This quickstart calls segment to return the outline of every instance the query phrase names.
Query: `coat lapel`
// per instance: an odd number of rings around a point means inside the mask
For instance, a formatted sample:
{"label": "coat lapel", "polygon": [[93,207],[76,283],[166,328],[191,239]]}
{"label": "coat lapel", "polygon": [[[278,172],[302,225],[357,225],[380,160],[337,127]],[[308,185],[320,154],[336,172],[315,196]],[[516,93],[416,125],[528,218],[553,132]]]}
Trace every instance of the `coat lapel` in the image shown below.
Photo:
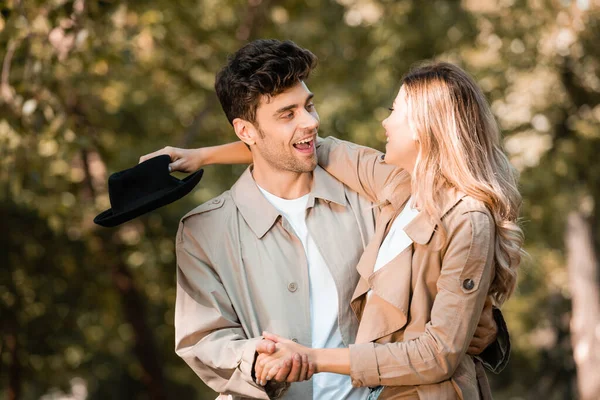
{"label": "coat lapel", "polygon": [[361,319],[361,313],[364,303],[364,296],[370,289],[369,278],[373,272],[379,251],[387,225],[391,222],[392,218],[395,214],[393,208],[388,206],[383,208],[379,216],[373,237],[367,246],[356,267],[360,276],[350,303],[352,310],[359,320]]}
{"label": "coat lapel", "polygon": [[387,264],[370,276],[369,281],[372,291],[367,301],[367,295],[363,296],[365,304],[357,336],[357,343],[371,342],[401,330],[407,324],[411,293],[412,265],[413,246],[410,245]]}
{"label": "coat lapel", "polygon": [[392,219],[395,214],[393,208],[388,206],[383,208],[377,222],[375,234],[367,246],[356,267],[360,277],[359,282],[353,294],[351,305],[360,320],[359,311],[362,307],[357,307],[353,302],[362,296],[367,293],[370,288],[368,281],[374,269],[380,246],[383,241],[387,225],[392,222]]}

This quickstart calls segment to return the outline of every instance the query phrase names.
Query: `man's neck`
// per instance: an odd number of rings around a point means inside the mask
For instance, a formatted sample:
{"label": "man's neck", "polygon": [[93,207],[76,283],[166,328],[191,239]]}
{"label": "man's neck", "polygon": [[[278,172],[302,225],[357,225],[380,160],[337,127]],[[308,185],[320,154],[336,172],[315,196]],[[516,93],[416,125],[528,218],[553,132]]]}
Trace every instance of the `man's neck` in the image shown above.
{"label": "man's neck", "polygon": [[255,181],[261,188],[274,195],[281,198],[290,200],[299,198],[311,192],[313,175],[312,172],[302,173],[297,173],[289,171],[277,170],[262,165],[258,166],[255,164],[252,169],[252,174]]}

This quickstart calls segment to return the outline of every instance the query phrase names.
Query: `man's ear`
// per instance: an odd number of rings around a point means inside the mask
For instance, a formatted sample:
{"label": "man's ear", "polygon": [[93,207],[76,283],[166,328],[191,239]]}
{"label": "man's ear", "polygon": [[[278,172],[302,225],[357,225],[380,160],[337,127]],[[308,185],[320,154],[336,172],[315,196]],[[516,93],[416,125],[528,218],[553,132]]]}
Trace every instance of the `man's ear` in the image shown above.
{"label": "man's ear", "polygon": [[238,138],[249,146],[256,144],[256,137],[258,133],[256,129],[253,124],[246,120],[239,118],[235,118],[232,123],[236,134]]}

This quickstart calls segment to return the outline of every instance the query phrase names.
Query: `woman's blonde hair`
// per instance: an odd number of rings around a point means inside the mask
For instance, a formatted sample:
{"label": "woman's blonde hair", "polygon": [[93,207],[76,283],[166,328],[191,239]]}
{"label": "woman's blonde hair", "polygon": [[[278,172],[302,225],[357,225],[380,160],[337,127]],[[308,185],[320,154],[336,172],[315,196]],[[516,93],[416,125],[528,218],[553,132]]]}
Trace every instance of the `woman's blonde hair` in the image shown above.
{"label": "woman's blonde hair", "polygon": [[402,80],[409,112],[410,124],[421,146],[412,178],[413,195],[418,205],[439,220],[441,215],[439,194],[444,187],[453,187],[484,203],[490,211],[495,223],[495,276],[490,288],[490,292],[496,304],[501,305],[512,293],[516,285],[516,271],[521,260],[523,240],[523,232],[518,225],[521,197],[517,185],[518,175],[501,148],[499,129],[483,93],[471,77],[457,66],[443,62],[427,62],[414,67]]}

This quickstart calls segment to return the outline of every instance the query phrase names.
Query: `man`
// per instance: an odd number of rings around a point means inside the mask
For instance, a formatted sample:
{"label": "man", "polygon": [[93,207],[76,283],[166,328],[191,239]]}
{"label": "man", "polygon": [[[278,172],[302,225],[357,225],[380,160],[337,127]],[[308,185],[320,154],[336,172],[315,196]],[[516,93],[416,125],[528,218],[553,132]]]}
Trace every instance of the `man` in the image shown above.
{"label": "man", "polygon": [[[176,351],[211,389],[238,399],[252,398],[317,399],[366,399],[368,388],[353,388],[347,375],[319,374],[307,381],[311,374],[306,360],[290,359],[281,373],[270,382],[256,382],[252,372],[259,352],[273,352],[274,346],[260,337],[263,331],[270,331],[312,347],[347,347],[355,341],[358,322],[350,307],[350,300],[358,280],[356,265],[373,232],[378,209],[317,166],[315,148],[319,119],[312,100],[313,96],[304,82],[316,64],[316,56],[288,41],[260,40],[248,44],[236,52],[217,76],[215,87],[222,106],[237,135],[251,150],[253,162],[231,189],[191,211],[181,221],[176,240],[177,256]],[[178,149],[167,149],[142,158],[166,152],[175,160]],[[495,331],[483,340],[482,349],[494,339]],[[174,169],[185,170],[181,162]]]}

